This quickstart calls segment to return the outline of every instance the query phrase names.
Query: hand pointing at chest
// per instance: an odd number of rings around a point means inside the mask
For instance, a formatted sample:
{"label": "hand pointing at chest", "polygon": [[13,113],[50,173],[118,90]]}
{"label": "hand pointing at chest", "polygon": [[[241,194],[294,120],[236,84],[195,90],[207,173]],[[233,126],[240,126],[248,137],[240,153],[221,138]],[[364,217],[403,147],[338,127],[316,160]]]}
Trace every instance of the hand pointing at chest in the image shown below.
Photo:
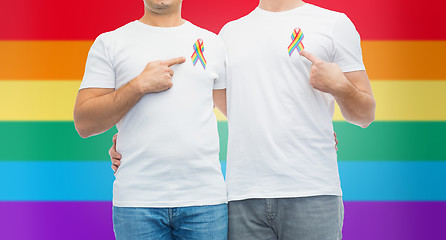
{"label": "hand pointing at chest", "polygon": [[300,54],[307,59],[312,63],[309,80],[312,87],[320,91],[328,93],[335,95],[341,92],[346,85],[351,84],[337,64],[323,61],[317,57],[310,53],[306,51],[301,51]]}

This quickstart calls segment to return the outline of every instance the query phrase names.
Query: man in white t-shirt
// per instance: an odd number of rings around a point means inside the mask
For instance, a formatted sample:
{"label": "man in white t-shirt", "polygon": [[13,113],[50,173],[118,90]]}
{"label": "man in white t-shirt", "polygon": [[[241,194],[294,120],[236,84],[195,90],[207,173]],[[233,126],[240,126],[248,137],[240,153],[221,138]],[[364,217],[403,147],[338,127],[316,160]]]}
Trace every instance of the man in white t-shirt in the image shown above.
{"label": "man in white t-shirt", "polygon": [[[229,200],[229,239],[313,239],[318,240],[342,238],[343,207],[332,121],[336,100],[345,119],[349,122],[366,128],[374,119],[375,103],[362,59],[359,35],[352,23],[345,14],[327,10],[298,0],[261,0],[259,6],[248,15],[225,25],[220,33],[227,48],[228,146],[226,180]],[[119,165],[119,155],[112,148],[110,152],[114,164]]]}
{"label": "man in white t-shirt", "polygon": [[75,126],[81,137],[87,137],[101,133],[116,125],[118,130],[117,150],[122,154],[121,165],[117,172],[113,187],[113,222],[116,239],[227,239],[227,193],[219,161],[219,144],[216,118],[213,113],[214,103],[225,112],[225,48],[220,37],[181,18],[181,0],[145,0],[145,15],[139,20],[131,22],[113,31],[101,34],[95,41],[90,50],[82,83],[79,90],[74,111]]}
{"label": "man in white t-shirt", "polygon": [[342,239],[343,207],[332,121],[336,100],[346,121],[366,128],[374,119],[375,103],[363,62],[359,35],[354,26],[345,14],[327,10],[298,0],[261,0],[259,7],[246,16],[225,25],[220,32],[228,53],[227,78],[228,114],[228,151],[226,177],[229,205],[229,239]]}
{"label": "man in white t-shirt", "polygon": [[359,34],[345,14],[327,10],[298,0],[261,0],[259,7],[246,16],[225,25],[220,33],[225,43],[228,55],[227,78],[228,114],[228,149],[226,178],[229,204],[229,239],[342,239],[343,209],[332,122],[335,100],[347,121],[365,128],[374,120],[375,103],[362,59]]}

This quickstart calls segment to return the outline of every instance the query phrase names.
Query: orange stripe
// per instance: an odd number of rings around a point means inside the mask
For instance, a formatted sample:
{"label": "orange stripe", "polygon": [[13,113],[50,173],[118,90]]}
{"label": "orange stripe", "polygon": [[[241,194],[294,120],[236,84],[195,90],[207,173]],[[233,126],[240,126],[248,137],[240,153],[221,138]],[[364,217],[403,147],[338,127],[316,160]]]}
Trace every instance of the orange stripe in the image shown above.
{"label": "orange stripe", "polygon": [[[0,41],[0,80],[77,80],[82,79],[87,55],[93,41]],[[446,71],[443,70],[446,65],[446,41],[362,41],[364,60],[370,79],[375,80],[442,80],[446,79]]]}
{"label": "orange stripe", "polygon": [[421,79],[430,80],[442,80],[446,79],[446,72],[444,68],[446,65],[446,41],[362,41],[364,62],[370,79],[377,80],[417,80]]}
{"label": "orange stripe", "polygon": [[5,80],[37,80],[41,79],[48,80],[77,80],[82,79],[86,61],[89,49],[92,45],[92,41],[0,41],[0,69],[0,79]]}

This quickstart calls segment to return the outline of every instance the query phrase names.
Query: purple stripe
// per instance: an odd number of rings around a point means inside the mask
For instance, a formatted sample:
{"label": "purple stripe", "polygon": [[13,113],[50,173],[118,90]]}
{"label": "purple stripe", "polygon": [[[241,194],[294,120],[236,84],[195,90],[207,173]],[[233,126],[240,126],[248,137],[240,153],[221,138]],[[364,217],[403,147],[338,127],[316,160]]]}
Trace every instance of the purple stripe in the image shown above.
{"label": "purple stripe", "polygon": [[[77,239],[89,240],[104,239],[114,239],[112,225],[111,202],[0,202],[0,239],[31,240],[51,240],[62,239],[66,240]],[[365,240],[381,240],[442,239],[446,234],[445,224],[446,220],[446,202],[345,202],[344,240],[354,240],[358,239]]]}
{"label": "purple stripe", "polygon": [[112,228],[112,206],[111,202],[0,202],[0,239],[29,240],[57,240],[55,239],[73,240],[114,239],[114,234]]}
{"label": "purple stripe", "polygon": [[346,202],[345,207],[344,226],[343,230],[344,240],[399,240],[432,239],[443,239],[446,235],[446,202]]}

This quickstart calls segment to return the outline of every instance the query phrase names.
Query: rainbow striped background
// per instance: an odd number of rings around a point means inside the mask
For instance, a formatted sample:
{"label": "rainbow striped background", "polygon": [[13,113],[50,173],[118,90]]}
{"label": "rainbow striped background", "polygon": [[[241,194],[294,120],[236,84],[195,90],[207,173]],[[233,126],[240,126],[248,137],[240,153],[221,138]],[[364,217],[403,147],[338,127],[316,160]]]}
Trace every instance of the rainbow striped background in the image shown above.
{"label": "rainbow striped background", "polygon": [[[92,42],[100,33],[114,29],[143,15],[142,0],[79,0],[75,1],[43,0],[37,1],[15,0],[3,2],[0,12],[0,134],[0,167],[0,239],[10,240],[41,239],[113,239],[111,215],[112,183],[114,179],[107,152],[115,129],[96,137],[81,139],[74,129],[72,114],[75,97],[83,74],[86,57]],[[428,0],[419,5],[400,0],[357,1],[353,0],[315,0],[311,3],[347,13],[361,34],[364,58],[377,103],[376,120],[367,130],[343,122],[338,110],[335,115],[334,124],[339,140],[339,164],[345,203],[344,239],[378,240],[391,239],[445,239],[446,229],[446,18],[444,1]],[[216,32],[228,21],[246,14],[259,4],[257,0],[230,0],[220,1],[186,0],[183,7],[183,17],[198,25]],[[221,137],[221,163],[224,171],[226,162],[227,121],[217,112]]]}

